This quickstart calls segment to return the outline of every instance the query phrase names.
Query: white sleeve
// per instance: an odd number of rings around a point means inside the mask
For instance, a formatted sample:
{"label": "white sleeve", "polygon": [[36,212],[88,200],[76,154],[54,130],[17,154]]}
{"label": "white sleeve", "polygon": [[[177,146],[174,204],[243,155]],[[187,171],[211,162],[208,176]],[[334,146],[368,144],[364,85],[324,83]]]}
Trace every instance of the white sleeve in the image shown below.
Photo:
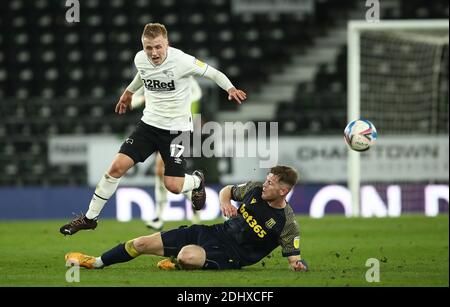
{"label": "white sleeve", "polygon": [[204,74],[205,77],[214,81],[217,85],[223,89],[228,92],[228,90],[234,87],[230,80],[228,79],[226,75],[211,66],[208,66],[206,71]]}
{"label": "white sleeve", "polygon": [[205,63],[188,54],[181,52],[178,59],[178,66],[182,76],[203,76],[207,69],[209,65]]}
{"label": "white sleeve", "polygon": [[140,88],[133,94],[131,104],[131,109],[133,110],[140,107],[144,105],[145,103],[144,87],[143,86]]}
{"label": "white sleeve", "polygon": [[140,88],[143,86],[143,82],[139,74],[140,73],[137,73],[133,80],[128,86],[126,90],[130,91],[130,92],[134,93]]}
{"label": "white sleeve", "polygon": [[227,91],[234,86],[230,81],[223,73],[219,71],[207,64],[186,53],[181,53],[180,60],[180,64],[182,72],[181,75],[186,76],[203,76],[214,81],[218,86]]}

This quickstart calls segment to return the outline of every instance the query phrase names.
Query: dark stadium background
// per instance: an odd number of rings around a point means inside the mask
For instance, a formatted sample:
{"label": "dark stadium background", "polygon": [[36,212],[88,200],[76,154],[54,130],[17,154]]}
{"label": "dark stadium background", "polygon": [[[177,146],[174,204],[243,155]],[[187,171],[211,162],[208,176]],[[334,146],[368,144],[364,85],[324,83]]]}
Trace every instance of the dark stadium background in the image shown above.
{"label": "dark stadium background", "polygon": [[[116,198],[104,207],[104,229],[72,238],[61,238],[57,231],[61,223],[86,210],[95,183],[89,181],[89,168],[87,162],[53,162],[49,140],[60,137],[79,138],[82,142],[99,137],[115,138],[119,142],[131,132],[142,113],[138,110],[119,116],[113,112],[116,102],[135,74],[133,57],[141,48],[140,39],[143,27],[148,22],[164,23],[169,31],[170,44],[220,69],[249,96],[248,105],[239,106],[228,101],[225,93],[210,81],[200,80],[203,93],[201,108],[203,119],[211,121],[278,122],[279,137],[302,138],[340,137],[347,122],[347,24],[349,20],[363,20],[368,8],[363,0],[318,0],[304,1],[306,9],[299,12],[280,13],[274,12],[248,13],[234,11],[232,0],[110,0],[80,0],[80,22],[69,23],[65,13],[70,9],[65,0],[7,0],[0,3],[0,220],[2,243],[6,250],[0,268],[16,267],[0,278],[0,285],[65,285],[62,255],[73,247],[90,249],[97,253],[119,240],[145,233],[138,206],[132,207],[134,221],[127,224],[117,223]],[[292,194],[293,205],[303,222],[305,247],[319,271],[304,280],[285,274],[285,266],[278,272],[270,271],[258,279],[249,281],[245,275],[230,275],[227,285],[245,286],[350,285],[367,286],[363,278],[364,263],[350,264],[355,258],[362,261],[374,254],[380,258],[386,257],[392,279],[385,279],[385,285],[448,285],[448,201],[439,201],[437,221],[424,217],[424,191],[428,183],[441,185],[448,190],[448,179],[407,185],[402,191],[403,198],[414,200],[402,207],[402,215],[413,214],[403,225],[402,219],[340,219],[348,210],[338,203],[332,201],[325,212],[333,219],[309,219],[311,201],[321,188],[336,184],[346,186],[345,180],[318,182],[305,176]],[[447,0],[380,0],[381,20],[449,19],[449,8]],[[175,279],[158,275],[162,283],[146,283],[143,260],[131,269],[137,280],[123,270],[101,275],[90,275],[90,285],[110,285],[192,286],[190,276],[179,274]],[[243,181],[253,178],[234,174],[232,158],[199,158],[190,162],[189,168],[204,167],[212,194],[228,183],[227,178]],[[438,132],[448,136],[448,42],[447,57],[440,92],[443,103]],[[313,54],[325,60],[306,63],[312,74],[306,79],[275,80],[287,69],[296,65],[304,72],[302,57]],[[38,256],[22,267],[24,250],[18,245],[36,233],[35,240],[26,245]],[[199,285],[224,285],[225,280],[199,274],[194,276]],[[59,152],[59,159],[88,150],[77,142]],[[140,188],[153,197],[153,181],[142,181],[122,186]],[[278,267],[284,259],[273,257],[267,261],[267,267]],[[382,200],[386,201],[386,184],[378,187]],[[419,243],[426,247],[422,258],[416,255]],[[139,170],[152,177],[153,170],[151,162],[147,170]],[[402,246],[391,257],[385,255],[396,246]],[[185,204],[174,202],[174,208],[186,209]],[[46,276],[34,273],[45,266]],[[178,220],[189,219],[187,210]],[[363,235],[374,239],[373,244],[363,239]],[[352,254],[355,246],[360,255]],[[432,272],[427,272],[428,265],[433,266]],[[47,258],[52,262],[47,270]],[[222,221],[218,214],[212,217]]]}

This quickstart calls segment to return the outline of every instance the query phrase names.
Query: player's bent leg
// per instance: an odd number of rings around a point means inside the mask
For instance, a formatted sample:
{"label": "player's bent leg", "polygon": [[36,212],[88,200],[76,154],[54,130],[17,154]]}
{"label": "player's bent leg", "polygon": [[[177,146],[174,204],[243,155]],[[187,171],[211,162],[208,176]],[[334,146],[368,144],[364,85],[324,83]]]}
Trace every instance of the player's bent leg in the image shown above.
{"label": "player's bent leg", "polygon": [[168,190],[173,193],[175,194],[179,194],[183,191],[183,187],[185,180],[185,178],[184,177],[164,176],[164,184],[167,189]]}
{"label": "player's bent leg", "polygon": [[161,237],[161,233],[155,233],[151,235],[139,237],[133,240],[133,246],[136,251],[140,254],[146,254],[160,256],[164,256],[164,249],[163,242]]}
{"label": "player's bent leg", "polygon": [[156,156],[155,171],[155,175],[161,177],[165,176],[164,175],[164,171],[165,169],[163,160],[160,153],[158,151],[158,154]]}
{"label": "player's bent leg", "polygon": [[191,175],[187,174],[183,177],[165,176],[164,181],[166,188],[173,193],[177,194],[181,193],[186,194],[191,191],[191,196],[192,206],[194,210],[199,210],[203,208],[205,204],[206,200],[206,196],[204,175],[202,171],[197,170]]}
{"label": "player's bent leg", "polygon": [[204,266],[206,259],[206,252],[201,246],[195,245],[187,245],[182,248],[178,254],[177,259],[178,265],[183,269],[187,270],[200,269]]}
{"label": "player's bent leg", "polygon": [[60,229],[60,233],[67,235],[72,235],[76,233],[80,230],[84,230],[95,229],[97,226],[97,220],[101,211],[108,200],[115,192],[119,184],[120,179],[126,171],[134,165],[134,162],[131,158],[124,154],[119,153],[114,160],[106,173],[102,177],[97,185],[93,196],[89,205],[89,209],[85,215],[78,216],[67,224],[63,225]]}
{"label": "player's bent leg", "polygon": [[107,174],[115,178],[121,178],[130,168],[134,166],[135,162],[132,158],[122,153],[118,153],[108,169]]}
{"label": "player's bent leg", "polygon": [[206,198],[204,178],[203,172],[198,170],[194,171],[192,175],[185,174],[185,166],[186,162],[182,156],[175,159],[172,157],[170,151],[163,148],[161,155],[164,161],[165,167],[165,175],[164,179],[166,188],[173,193],[177,194],[182,193],[189,199],[192,201],[193,210],[199,210],[203,208],[205,204]]}

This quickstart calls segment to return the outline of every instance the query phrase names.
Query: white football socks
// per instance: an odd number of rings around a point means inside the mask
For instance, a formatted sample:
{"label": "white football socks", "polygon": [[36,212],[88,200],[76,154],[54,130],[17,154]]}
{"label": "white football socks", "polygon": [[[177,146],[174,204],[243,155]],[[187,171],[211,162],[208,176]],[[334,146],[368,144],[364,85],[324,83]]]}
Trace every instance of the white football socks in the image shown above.
{"label": "white football socks", "polygon": [[156,213],[156,218],[161,219],[162,219],[162,214],[165,206],[168,200],[167,198],[167,194],[168,192],[164,184],[164,182],[163,177],[157,176],[155,176],[155,193]]}
{"label": "white football socks", "polygon": [[200,213],[197,211],[193,210],[191,220],[192,224],[200,224]]}
{"label": "white football socks", "polygon": [[185,193],[193,190],[194,189],[199,187],[201,182],[200,178],[194,175],[185,174],[183,187],[181,193]]}
{"label": "white football socks", "polygon": [[115,192],[119,184],[120,178],[114,178],[105,173],[105,174],[98,183],[93,196],[90,203],[88,212],[86,214],[87,219],[93,219],[97,217],[100,213],[102,209],[107,201]]}
{"label": "white football socks", "polygon": [[182,193],[188,200],[192,201],[192,190],[186,192],[182,192]]}
{"label": "white football socks", "polygon": [[104,264],[102,260],[101,257],[97,257],[96,256],[95,261],[93,264],[94,268],[101,268],[105,265]]}

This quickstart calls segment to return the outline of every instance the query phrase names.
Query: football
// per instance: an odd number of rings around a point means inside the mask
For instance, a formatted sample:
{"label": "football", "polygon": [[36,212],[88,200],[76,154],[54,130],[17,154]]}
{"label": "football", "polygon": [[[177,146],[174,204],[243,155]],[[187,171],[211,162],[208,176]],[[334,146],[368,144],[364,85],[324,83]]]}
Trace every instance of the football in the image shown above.
{"label": "football", "polygon": [[377,132],[375,126],[369,121],[365,119],[360,119],[349,122],[344,131],[344,138],[349,147],[353,150],[361,152],[369,149],[375,142],[377,138]]}

